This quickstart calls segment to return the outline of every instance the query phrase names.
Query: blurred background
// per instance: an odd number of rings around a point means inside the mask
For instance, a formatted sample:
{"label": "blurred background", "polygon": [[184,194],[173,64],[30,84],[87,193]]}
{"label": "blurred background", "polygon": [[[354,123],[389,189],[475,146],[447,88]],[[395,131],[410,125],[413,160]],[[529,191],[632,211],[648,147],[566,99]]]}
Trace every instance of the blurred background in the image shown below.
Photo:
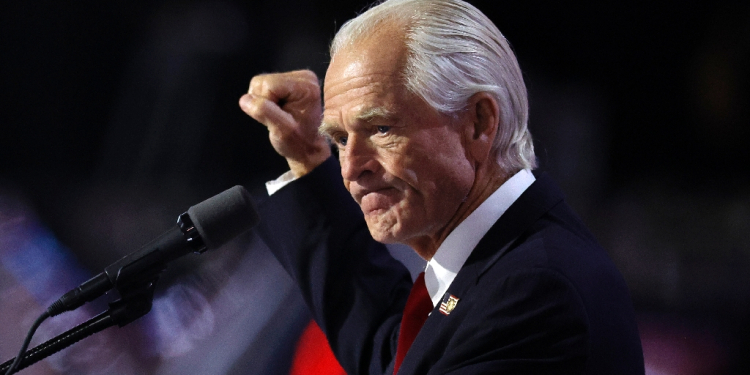
{"label": "blurred background", "polygon": [[[166,230],[186,208],[239,183],[255,191],[285,171],[285,162],[272,151],[265,128],[248,118],[236,104],[254,74],[308,68],[323,76],[328,62],[327,46],[338,26],[364,9],[369,2],[336,0],[172,1],[8,1],[3,1],[0,16],[0,318],[0,361],[14,357],[28,328],[45,307],[65,292]],[[494,21],[512,43],[524,71],[531,101],[531,128],[541,166],[559,182],[571,203],[609,252],[629,284],[638,316],[648,374],[750,374],[750,187],[750,3],[737,1],[545,1],[471,1]],[[287,374],[299,334],[310,320],[296,289],[261,242],[250,233],[218,251],[175,261],[160,280],[152,313],[125,328],[110,328],[24,371],[29,374]],[[104,300],[44,322],[32,344],[39,344],[107,308]],[[408,248],[392,248],[393,253],[418,268]]]}

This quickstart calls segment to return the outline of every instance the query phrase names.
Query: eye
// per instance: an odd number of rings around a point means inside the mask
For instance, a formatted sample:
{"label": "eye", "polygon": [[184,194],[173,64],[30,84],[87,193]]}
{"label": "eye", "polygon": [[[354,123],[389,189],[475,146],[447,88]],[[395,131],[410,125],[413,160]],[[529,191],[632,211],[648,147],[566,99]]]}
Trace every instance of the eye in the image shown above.
{"label": "eye", "polygon": [[377,126],[377,131],[382,134],[384,134],[388,132],[391,128],[390,126]]}
{"label": "eye", "polygon": [[338,147],[341,147],[346,146],[348,139],[348,137],[346,136],[339,136],[334,138],[334,142],[336,143]]}

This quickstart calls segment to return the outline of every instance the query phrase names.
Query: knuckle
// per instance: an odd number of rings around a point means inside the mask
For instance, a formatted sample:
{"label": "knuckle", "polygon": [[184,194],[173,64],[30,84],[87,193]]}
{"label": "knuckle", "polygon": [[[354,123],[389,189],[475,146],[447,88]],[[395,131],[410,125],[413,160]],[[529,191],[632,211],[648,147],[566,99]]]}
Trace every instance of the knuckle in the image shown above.
{"label": "knuckle", "polygon": [[306,78],[311,79],[317,81],[317,77],[316,73],[311,70],[307,69],[305,70],[302,71],[302,72]]}
{"label": "knuckle", "polygon": [[300,70],[292,72],[297,80],[303,82],[307,84],[311,84],[318,85],[318,78],[315,72],[306,68],[305,70]]}
{"label": "knuckle", "polygon": [[249,87],[249,92],[252,94],[257,95],[261,93],[258,90],[260,86],[265,79],[265,75],[256,75],[251,79]]}
{"label": "knuckle", "polygon": [[268,95],[272,90],[273,86],[273,81],[272,83],[270,79],[266,79],[261,81],[259,85],[260,93],[262,96],[267,97]]}

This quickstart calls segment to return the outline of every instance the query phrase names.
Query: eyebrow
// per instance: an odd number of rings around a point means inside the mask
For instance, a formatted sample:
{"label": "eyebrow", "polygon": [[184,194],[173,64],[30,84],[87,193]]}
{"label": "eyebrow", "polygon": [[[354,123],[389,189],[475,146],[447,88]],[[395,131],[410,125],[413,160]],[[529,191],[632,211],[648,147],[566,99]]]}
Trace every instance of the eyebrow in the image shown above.
{"label": "eyebrow", "polygon": [[[381,107],[372,107],[362,111],[354,117],[356,120],[362,122],[371,122],[378,119],[391,120],[394,118],[394,114],[385,108]],[[337,123],[322,121],[318,131],[321,134],[330,138],[340,127]]]}
{"label": "eyebrow", "polygon": [[384,119],[391,119],[394,117],[392,112],[391,112],[385,108],[381,107],[373,107],[363,111],[355,117],[358,121],[371,122],[372,120],[381,118]]}
{"label": "eyebrow", "polygon": [[339,127],[336,123],[329,122],[323,121],[319,127],[318,129],[318,133],[330,139],[333,138],[332,136]]}

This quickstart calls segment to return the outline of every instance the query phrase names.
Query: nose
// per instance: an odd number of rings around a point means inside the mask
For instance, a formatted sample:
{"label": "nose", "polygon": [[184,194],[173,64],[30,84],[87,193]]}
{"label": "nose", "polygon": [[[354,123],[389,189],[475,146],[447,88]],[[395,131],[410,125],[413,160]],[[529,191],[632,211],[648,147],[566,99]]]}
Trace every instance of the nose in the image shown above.
{"label": "nose", "polygon": [[355,181],[367,175],[376,171],[378,167],[377,154],[374,148],[367,139],[363,139],[354,135],[350,135],[346,146],[339,150],[339,158],[343,180]]}

